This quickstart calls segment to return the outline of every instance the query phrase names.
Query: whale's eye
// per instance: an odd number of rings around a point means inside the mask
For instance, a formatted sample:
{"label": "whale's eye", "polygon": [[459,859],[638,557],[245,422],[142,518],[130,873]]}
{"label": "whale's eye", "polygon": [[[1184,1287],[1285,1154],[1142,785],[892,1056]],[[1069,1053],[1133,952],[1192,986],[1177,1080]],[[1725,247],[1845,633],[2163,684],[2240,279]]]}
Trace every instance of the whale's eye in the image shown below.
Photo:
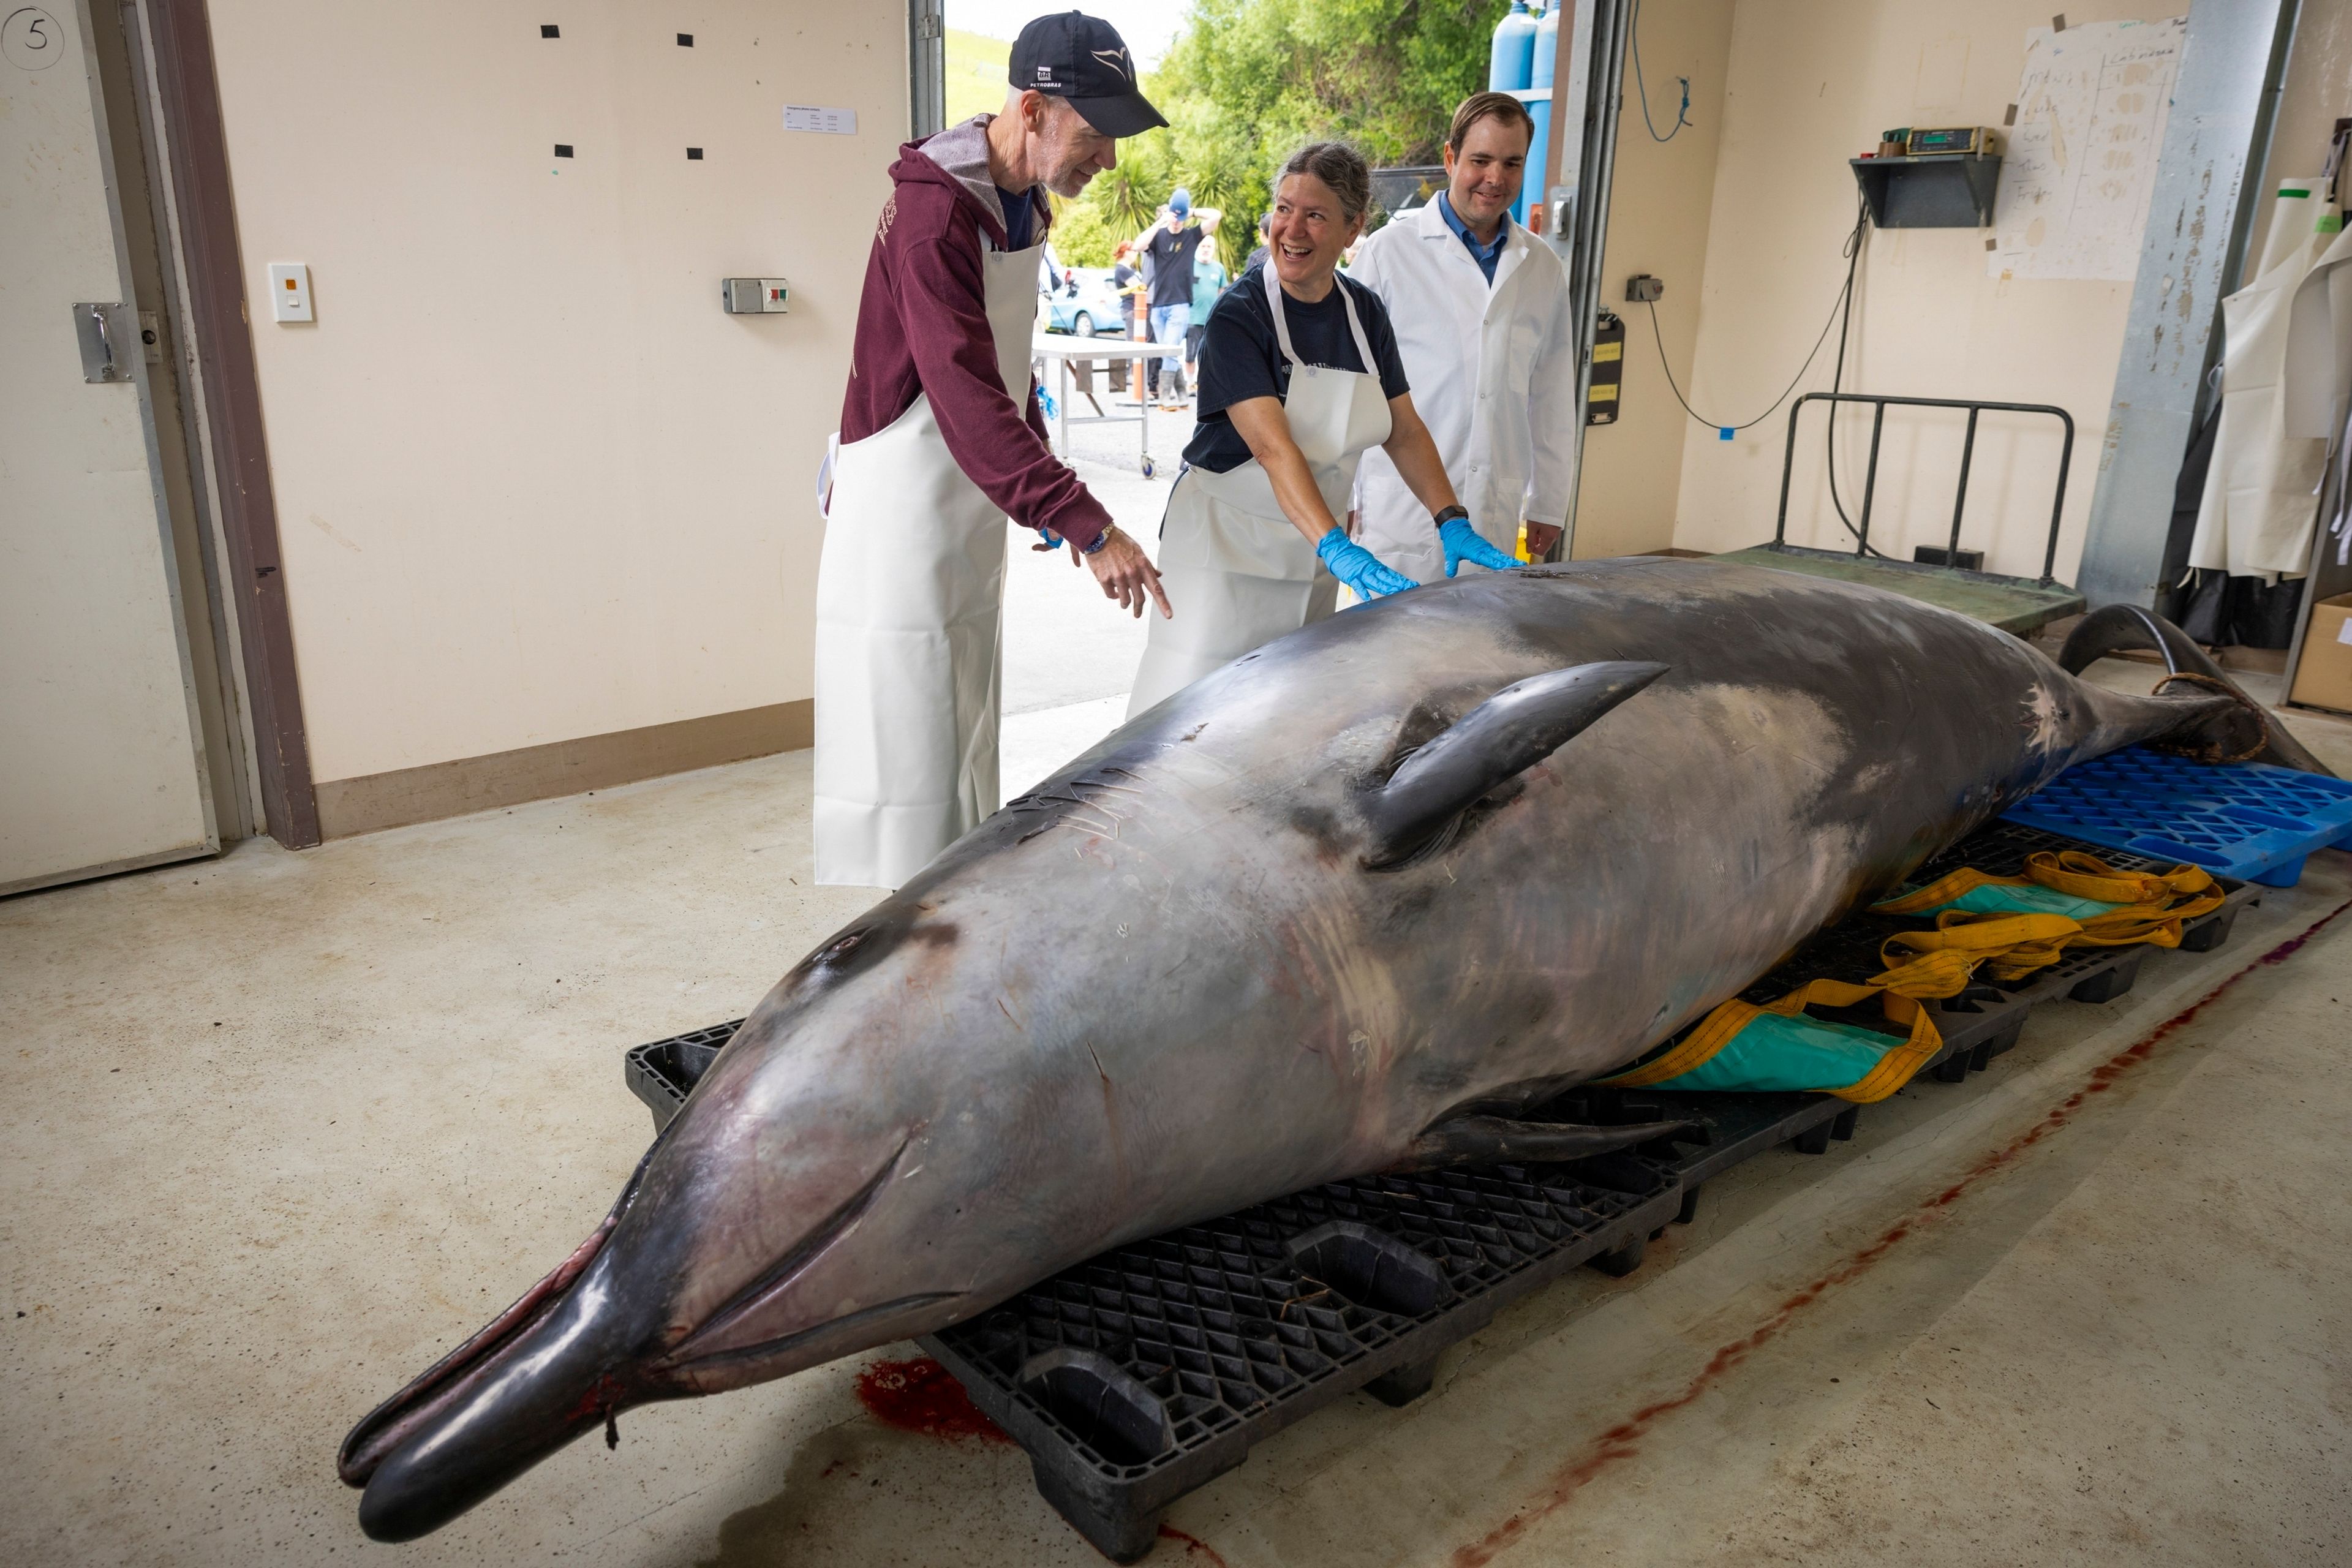
{"label": "whale's eye", "polygon": [[816,963],[829,967],[837,964],[848,958],[870,933],[862,930],[846,933],[825,947],[816,957]]}

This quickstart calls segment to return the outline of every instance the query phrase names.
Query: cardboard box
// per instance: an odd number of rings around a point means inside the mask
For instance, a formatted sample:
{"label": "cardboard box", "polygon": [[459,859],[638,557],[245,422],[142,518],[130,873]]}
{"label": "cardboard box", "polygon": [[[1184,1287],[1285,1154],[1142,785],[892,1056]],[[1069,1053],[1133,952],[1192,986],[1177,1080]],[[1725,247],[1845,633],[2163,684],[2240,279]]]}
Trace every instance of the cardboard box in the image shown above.
{"label": "cardboard box", "polygon": [[2352,593],[2324,599],[2313,605],[2291,701],[2352,713]]}

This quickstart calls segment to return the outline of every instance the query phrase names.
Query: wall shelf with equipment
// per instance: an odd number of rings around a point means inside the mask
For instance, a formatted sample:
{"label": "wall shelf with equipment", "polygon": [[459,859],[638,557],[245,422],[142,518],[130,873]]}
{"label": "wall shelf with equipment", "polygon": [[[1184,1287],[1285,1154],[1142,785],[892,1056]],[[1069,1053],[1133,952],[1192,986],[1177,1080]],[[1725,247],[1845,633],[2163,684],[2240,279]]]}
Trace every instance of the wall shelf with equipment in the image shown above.
{"label": "wall shelf with equipment", "polygon": [[1980,227],[1991,226],[2001,157],[1997,154],[1937,155],[1856,158],[1850,161],[1874,225],[1878,227]]}

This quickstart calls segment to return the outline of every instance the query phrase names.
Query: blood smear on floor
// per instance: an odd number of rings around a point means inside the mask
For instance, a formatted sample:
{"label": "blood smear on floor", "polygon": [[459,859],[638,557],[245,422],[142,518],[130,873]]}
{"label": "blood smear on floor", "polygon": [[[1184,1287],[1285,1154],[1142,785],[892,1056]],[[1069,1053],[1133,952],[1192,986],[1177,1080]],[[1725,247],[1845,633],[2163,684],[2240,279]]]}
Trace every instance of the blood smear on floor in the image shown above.
{"label": "blood smear on floor", "polygon": [[861,1404],[876,1419],[893,1428],[949,1440],[974,1439],[1008,1445],[1013,1440],[971,1402],[961,1384],[934,1358],[922,1357],[910,1360],[877,1362],[860,1370],[856,1387]]}

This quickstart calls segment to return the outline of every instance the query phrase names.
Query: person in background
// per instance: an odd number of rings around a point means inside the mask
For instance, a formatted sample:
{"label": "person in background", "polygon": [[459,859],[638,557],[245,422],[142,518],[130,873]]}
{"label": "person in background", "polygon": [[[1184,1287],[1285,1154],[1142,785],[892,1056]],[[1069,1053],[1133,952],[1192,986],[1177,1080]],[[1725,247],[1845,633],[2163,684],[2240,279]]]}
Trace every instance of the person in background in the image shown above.
{"label": "person in background", "polygon": [[1194,263],[1194,282],[1185,343],[1185,375],[1188,385],[1198,388],[1198,356],[1210,314],[1227,286],[1226,272],[1213,245],[1202,245],[1197,253]]}
{"label": "person in background", "polygon": [[[1115,250],[1111,283],[1118,296],[1121,316],[1121,338],[1134,342],[1145,336],[1137,330],[1144,283],[1137,259],[1134,241],[1121,241]],[[1124,358],[1112,362],[1112,391],[1127,391],[1130,370],[1138,362]],[[1139,405],[1145,398],[1140,384],[1136,388],[1136,400]]]}
{"label": "person in background", "polygon": [[1159,224],[1146,236],[1142,248],[1150,262],[1150,313],[1152,342],[1170,345],[1170,352],[1160,360],[1154,385],[1162,410],[1180,411],[1182,405],[1175,378],[1181,374],[1193,287],[1193,264],[1203,237],[1214,232],[1222,215],[1215,209],[1202,208],[1195,218],[1189,191],[1181,185],[1172,192]]}
{"label": "person in background", "polygon": [[1555,254],[1511,219],[1534,127],[1525,106],[1506,94],[1481,91],[1464,100],[1453,117],[1444,153],[1448,185],[1423,207],[1402,215],[1364,241],[1348,274],[1380,296],[1396,324],[1400,353],[1449,475],[1475,527],[1446,541],[1432,538],[1413,485],[1381,453],[1370,454],[1358,473],[1359,540],[1400,571],[1422,583],[1456,574],[1465,563],[1482,570],[1509,565],[1524,518],[1529,555],[1540,561],[1559,538],[1574,479],[1577,368],[1566,271]]}
{"label": "person in background", "polygon": [[1369,289],[1336,273],[1339,255],[1361,232],[1370,203],[1370,174],[1361,156],[1342,143],[1317,142],[1290,156],[1276,184],[1269,259],[1225,294],[1211,314],[1202,348],[1198,420],[1163,520],[1160,563],[1170,590],[1188,605],[1182,622],[1152,622],[1128,710],[1131,718],[1232,659],[1333,612],[1339,581],[1368,599],[1415,586],[1349,538],[1335,519],[1346,510],[1359,456],[1376,446],[1386,452],[1424,507],[1428,531],[1467,529],[1437,450],[1414,407],[1387,310]]}
{"label": "person in background", "polygon": [[1269,253],[1268,238],[1271,213],[1261,216],[1256,227],[1257,244],[1245,259],[1244,268],[1244,273],[1255,269],[1265,262]]}
{"label": "person in background", "polygon": [[840,430],[817,489],[825,523],[815,592],[814,868],[819,883],[898,888],[999,805],[999,707],[1007,515],[1089,566],[1105,594],[1139,616],[1150,599],[1170,613],[1151,562],[1049,446],[1030,365],[1049,191],[1075,198],[1097,173],[1115,167],[1117,140],[1167,123],[1139,91],[1121,39],[1108,24],[1072,11],[1030,22],[1012,47],[1006,106],[900,148],[869,254]]}

